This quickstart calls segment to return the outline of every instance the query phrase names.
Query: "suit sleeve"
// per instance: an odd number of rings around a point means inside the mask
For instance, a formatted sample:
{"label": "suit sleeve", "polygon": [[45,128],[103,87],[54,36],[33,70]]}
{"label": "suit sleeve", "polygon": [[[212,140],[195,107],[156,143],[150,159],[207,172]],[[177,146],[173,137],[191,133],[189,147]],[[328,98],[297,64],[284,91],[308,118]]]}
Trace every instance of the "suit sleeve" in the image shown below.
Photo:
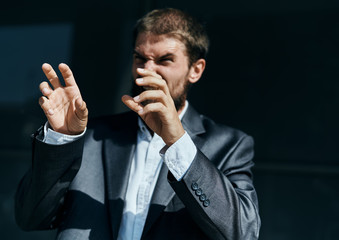
{"label": "suit sleeve", "polygon": [[172,187],[186,207],[195,221],[206,234],[212,239],[227,239],[231,240],[240,239],[257,239],[259,234],[260,222],[256,192],[253,186],[251,168],[253,164],[252,160],[253,156],[253,141],[251,137],[245,135],[237,141],[236,141],[226,154],[216,154],[217,161],[211,161],[198,149],[197,153],[190,167],[181,181],[176,181],[173,176],[169,172],[169,181]]}
{"label": "suit sleeve", "polygon": [[34,135],[33,144],[32,164],[29,170],[20,182],[15,197],[15,216],[17,224],[24,230],[38,230],[55,228],[62,214],[62,206],[68,187],[78,171],[80,167],[81,162],[84,139],[83,137],[69,144],[57,145],[46,144],[39,140]]}

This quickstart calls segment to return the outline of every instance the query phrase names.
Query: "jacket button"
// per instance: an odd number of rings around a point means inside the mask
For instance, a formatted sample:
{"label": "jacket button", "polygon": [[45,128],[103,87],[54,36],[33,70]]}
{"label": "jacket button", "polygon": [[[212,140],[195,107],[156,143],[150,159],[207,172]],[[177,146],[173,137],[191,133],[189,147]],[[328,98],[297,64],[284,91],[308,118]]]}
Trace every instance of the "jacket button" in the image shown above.
{"label": "jacket button", "polygon": [[195,181],[194,184],[193,182],[191,186],[192,190],[196,191],[199,187],[197,183]]}
{"label": "jacket button", "polygon": [[204,201],[203,204],[206,208],[207,207],[210,205],[210,200],[208,199]]}
{"label": "jacket button", "polygon": [[205,194],[201,194],[203,195],[200,195],[199,199],[201,200],[199,201],[203,201],[202,202],[206,200],[207,198]]}
{"label": "jacket button", "polygon": [[200,196],[202,193],[202,189],[200,188],[195,191],[195,192],[197,196]]}

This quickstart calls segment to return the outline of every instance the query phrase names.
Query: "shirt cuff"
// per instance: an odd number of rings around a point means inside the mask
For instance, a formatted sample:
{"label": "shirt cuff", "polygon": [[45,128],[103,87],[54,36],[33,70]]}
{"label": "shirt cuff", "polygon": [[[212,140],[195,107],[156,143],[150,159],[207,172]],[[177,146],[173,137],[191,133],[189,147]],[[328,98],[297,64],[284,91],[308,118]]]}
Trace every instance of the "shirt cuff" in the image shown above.
{"label": "shirt cuff", "polygon": [[196,147],[189,135],[185,132],[183,136],[173,144],[170,147],[166,146],[160,150],[160,155],[163,159],[165,163],[177,181],[181,180],[189,168],[194,159],[195,155],[196,155],[197,151]]}
{"label": "shirt cuff", "polygon": [[74,141],[82,137],[85,134],[87,127],[81,134],[77,135],[69,135],[60,133],[55,131],[51,129],[48,121],[47,121],[44,126],[44,135],[43,142],[48,143],[46,144],[59,145],[69,143]]}

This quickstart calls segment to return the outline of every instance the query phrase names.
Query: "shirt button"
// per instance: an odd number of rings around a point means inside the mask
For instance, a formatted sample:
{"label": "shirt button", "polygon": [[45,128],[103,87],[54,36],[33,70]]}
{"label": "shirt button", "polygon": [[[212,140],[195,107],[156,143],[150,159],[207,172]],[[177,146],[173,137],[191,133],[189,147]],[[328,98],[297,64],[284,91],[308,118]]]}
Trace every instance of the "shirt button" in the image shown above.
{"label": "shirt button", "polygon": [[201,200],[199,201],[203,201],[202,202],[206,200],[207,198],[205,194],[201,194],[203,195],[200,195],[199,199]]}
{"label": "shirt button", "polygon": [[202,189],[200,188],[195,191],[195,192],[197,196],[200,196],[202,193]]}
{"label": "shirt button", "polygon": [[208,199],[204,201],[203,204],[206,208],[207,207],[210,205],[210,200]]}
{"label": "shirt button", "polygon": [[192,190],[196,191],[199,187],[197,183],[195,181],[194,184],[193,182],[191,186]]}

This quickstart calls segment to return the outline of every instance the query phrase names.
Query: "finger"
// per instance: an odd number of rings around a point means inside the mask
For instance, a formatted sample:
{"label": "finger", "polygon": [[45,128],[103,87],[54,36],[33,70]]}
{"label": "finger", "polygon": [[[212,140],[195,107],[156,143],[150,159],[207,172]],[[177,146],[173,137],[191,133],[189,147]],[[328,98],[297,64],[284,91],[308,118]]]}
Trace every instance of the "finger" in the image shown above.
{"label": "finger", "polygon": [[155,103],[150,103],[145,106],[142,110],[138,112],[141,118],[142,116],[142,118],[146,115],[150,113],[158,113],[163,111],[164,107],[164,105],[162,103],[158,102],[153,102]]}
{"label": "finger", "polygon": [[153,77],[162,79],[162,76],[153,71],[147,69],[141,68],[137,68],[137,72],[140,76],[144,77],[142,76],[153,76]]}
{"label": "finger", "polygon": [[76,107],[75,113],[77,116],[79,120],[86,120],[88,116],[88,111],[87,106],[85,102],[86,101],[83,101],[81,97],[78,97],[75,101],[75,109]]}
{"label": "finger", "polygon": [[76,83],[72,72],[68,65],[67,65],[63,63],[62,63],[60,64],[59,65],[59,69],[64,79],[66,86],[76,86]]}
{"label": "finger", "polygon": [[138,112],[142,111],[143,108],[142,105],[134,101],[134,100],[131,96],[125,95],[123,95],[121,99],[124,104],[133,111],[138,113]]}
{"label": "finger", "polygon": [[42,69],[45,75],[49,81],[52,85],[54,89],[59,88],[57,87],[62,87],[62,86],[56,73],[52,67],[52,66],[46,63],[45,62],[42,66]]}
{"label": "finger", "polygon": [[43,96],[39,98],[39,104],[44,112],[46,116],[49,116],[54,114],[54,110],[51,107],[49,100],[44,96]]}
{"label": "finger", "polygon": [[51,88],[47,82],[42,82],[39,86],[40,91],[41,91],[44,96],[48,97],[53,93],[53,89]]}
{"label": "finger", "polygon": [[143,92],[139,95],[134,97],[133,100],[137,103],[141,103],[145,101],[160,102],[161,102],[164,104],[166,104],[167,100],[166,96],[163,91],[159,90],[149,90]]}
{"label": "finger", "polygon": [[168,87],[166,82],[165,80],[153,77],[144,77],[142,78],[137,78],[136,80],[136,84],[145,88],[147,89],[145,90],[149,90],[145,87],[149,87],[153,89],[159,89],[165,92],[166,95],[170,94],[169,93]]}

